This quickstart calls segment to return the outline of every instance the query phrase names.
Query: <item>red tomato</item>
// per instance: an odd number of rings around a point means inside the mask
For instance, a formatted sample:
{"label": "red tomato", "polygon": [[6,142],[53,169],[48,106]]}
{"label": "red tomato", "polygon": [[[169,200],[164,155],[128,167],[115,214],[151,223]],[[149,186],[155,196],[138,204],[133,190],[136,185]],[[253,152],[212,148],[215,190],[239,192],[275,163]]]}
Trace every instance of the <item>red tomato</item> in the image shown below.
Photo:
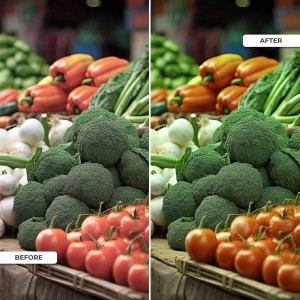
{"label": "red tomato", "polygon": [[143,232],[149,223],[147,225],[146,218],[143,216],[139,216],[141,217],[134,218],[131,216],[124,216],[121,221],[120,235],[123,236],[130,238],[131,238],[135,237]]}
{"label": "red tomato", "polygon": [[221,244],[223,242],[229,242],[231,238],[230,231],[221,231],[217,233],[216,236],[218,243],[219,244]]}
{"label": "red tomato", "polygon": [[121,238],[116,238],[118,239],[110,240],[105,242],[105,248],[109,249],[114,252],[115,252],[117,256],[123,254],[125,254],[130,242],[129,240]]}
{"label": "red tomato", "polygon": [[234,261],[234,265],[236,270],[239,274],[248,278],[256,280],[260,280],[261,276],[262,276],[261,272],[261,268],[264,260],[265,259],[265,255],[264,251],[260,248],[253,248],[255,247],[251,248],[253,249],[241,250],[236,254]]}
{"label": "red tomato", "polygon": [[90,241],[84,241],[82,242],[75,242],[69,245],[69,246],[66,252],[67,263],[71,268],[84,271],[86,270],[85,265],[85,258],[88,252],[94,249],[96,249],[96,246],[94,242]]}
{"label": "red tomato", "polygon": [[280,248],[280,252],[288,250],[290,250],[292,246],[291,241],[289,239],[285,239],[281,242],[281,240],[275,237],[272,237],[272,239],[277,245],[278,246],[280,242],[281,244]]}
{"label": "red tomato", "polygon": [[113,279],[112,269],[113,265],[114,262],[117,257],[117,255],[115,251],[111,251],[111,249],[104,246],[104,247],[99,250],[92,250],[87,253],[85,260],[85,267],[89,274],[98,278],[109,281]]}
{"label": "red tomato", "polygon": [[228,270],[235,271],[234,263],[234,259],[239,250],[245,249],[245,247],[242,241],[237,240],[237,241],[228,242],[224,242],[218,245],[217,249],[216,250],[216,259],[217,265],[221,268]]}
{"label": "red tomato", "polygon": [[128,212],[124,211],[120,211],[122,212],[112,212],[107,215],[107,221],[110,226],[120,227],[121,220],[124,216],[128,216]]}
{"label": "red tomato", "polygon": [[288,234],[291,233],[298,224],[298,220],[293,216],[288,216],[285,218],[279,215],[275,215],[271,218],[270,222],[270,226],[271,226],[269,230],[270,234],[271,235],[280,239],[284,237]]}
{"label": "red tomato", "polygon": [[273,254],[274,254],[277,246],[277,243],[275,242],[270,238],[265,238],[267,239],[262,239],[254,242],[253,247],[254,248],[261,248],[264,252],[266,257],[267,256]]}
{"label": "red tomato", "polygon": [[69,244],[73,243],[74,242],[80,242],[82,239],[81,232],[79,231],[72,231],[68,233],[67,234],[67,238],[69,242]]}
{"label": "red tomato", "polygon": [[258,226],[254,217],[246,216],[237,216],[232,222],[230,227],[230,231],[232,240],[241,239],[240,236],[241,236],[246,239],[251,235],[255,235],[258,231]]}
{"label": "red tomato", "polygon": [[150,231],[149,226],[150,228],[149,224],[145,229],[143,233],[143,237],[145,242],[148,248],[149,246]]}
{"label": "red tomato", "polygon": [[300,246],[300,224],[298,224],[294,229],[293,233],[293,237],[295,242],[298,247]]}
{"label": "red tomato", "polygon": [[128,278],[129,286],[134,290],[146,293],[150,292],[149,291],[149,265],[147,264],[134,264],[129,270],[128,274]]}
{"label": "red tomato", "polygon": [[273,211],[269,211],[271,212],[261,212],[255,217],[257,225],[260,226],[262,226],[269,227],[270,223],[270,219],[275,215],[275,212]]}
{"label": "red tomato", "polygon": [[128,212],[129,214],[134,215],[136,209],[137,212],[136,212],[139,216],[144,215],[148,212],[149,212],[149,206],[143,205],[136,205],[138,206],[133,205],[129,205],[124,208],[124,211]]}
{"label": "red tomato", "polygon": [[287,291],[291,292],[298,293],[300,292],[300,265],[298,264],[284,264],[279,268],[277,276],[277,282],[280,288]]}
{"label": "red tomato", "polygon": [[297,256],[296,254],[288,252],[284,253],[280,254],[282,255],[271,255],[267,256],[263,263],[262,268],[262,274],[264,282],[266,283],[274,286],[278,286],[277,280],[277,276],[279,268],[284,264],[291,262],[292,262],[292,257],[296,258]]}
{"label": "red tomato", "polygon": [[212,260],[215,254],[216,249],[218,245],[215,232],[210,229],[200,228],[191,230],[186,237],[185,242],[185,247],[191,259],[200,262],[206,263]]}
{"label": "red tomato", "polygon": [[67,234],[62,229],[50,228],[49,229],[45,229],[41,231],[38,235],[36,239],[36,247],[37,251],[53,251],[57,252],[57,256],[58,262],[62,261],[64,257],[69,244],[67,237]]}
{"label": "red tomato", "polygon": [[110,227],[106,219],[106,217],[94,216],[89,216],[82,222],[81,229],[82,239],[85,240],[92,240],[92,237],[97,240],[100,236],[104,235],[107,235],[109,231]]}
{"label": "red tomato", "polygon": [[133,265],[138,263],[140,264],[144,263],[148,263],[147,262],[149,258],[148,254],[140,252],[136,252],[132,255],[121,255],[117,257],[113,265],[113,273],[114,281],[118,284],[126,286],[129,286],[128,279],[128,274],[129,270]]}

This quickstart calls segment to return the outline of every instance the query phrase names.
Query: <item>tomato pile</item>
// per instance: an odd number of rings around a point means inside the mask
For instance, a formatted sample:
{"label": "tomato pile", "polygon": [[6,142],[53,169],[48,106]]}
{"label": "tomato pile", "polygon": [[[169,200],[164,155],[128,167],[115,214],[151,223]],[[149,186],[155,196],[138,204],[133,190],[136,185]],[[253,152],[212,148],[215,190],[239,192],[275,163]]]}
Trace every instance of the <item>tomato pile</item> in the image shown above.
{"label": "tomato pile", "polygon": [[36,245],[37,251],[53,251],[57,252],[58,262],[65,264],[74,269],[87,272],[93,276],[104,280],[113,281],[119,285],[128,286],[137,291],[148,293],[149,289],[149,256],[148,252],[149,244],[149,207],[146,205],[138,204],[119,209],[119,205],[116,209],[111,210],[108,214],[88,216],[82,223],[80,230],[67,233],[61,229],[53,228],[49,228],[40,232],[36,240]]}
{"label": "tomato pile", "polygon": [[228,230],[216,233],[210,229],[204,228],[197,228],[190,231],[186,238],[185,243],[186,250],[192,260],[204,263],[210,263],[224,269],[236,272],[245,277],[255,280],[260,281],[273,286],[277,286],[289,292],[300,292],[300,205],[287,204],[274,207],[270,210],[261,211],[254,215],[241,215],[236,217],[232,222]]}

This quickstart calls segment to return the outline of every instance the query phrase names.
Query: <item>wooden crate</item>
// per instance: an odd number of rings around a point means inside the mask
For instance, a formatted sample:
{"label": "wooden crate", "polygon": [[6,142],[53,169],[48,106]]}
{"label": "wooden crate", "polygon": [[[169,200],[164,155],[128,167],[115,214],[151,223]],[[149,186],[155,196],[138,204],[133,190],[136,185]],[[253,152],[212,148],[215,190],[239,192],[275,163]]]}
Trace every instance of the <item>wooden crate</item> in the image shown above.
{"label": "wooden crate", "polygon": [[49,280],[63,285],[74,289],[84,293],[110,300],[116,299],[125,300],[148,300],[150,295],[146,294],[137,292],[129,288],[125,287],[103,280],[94,277],[84,272],[72,269],[68,267],[60,265],[31,265],[31,270],[33,274],[40,276]]}
{"label": "wooden crate", "polygon": [[300,294],[286,292],[279,288],[273,287],[241,276],[233,272],[224,270],[217,267],[206,264],[200,263],[182,257],[180,258],[175,258],[175,265],[178,271],[183,274],[218,287],[230,292],[248,297],[252,299],[265,300],[300,300]]}

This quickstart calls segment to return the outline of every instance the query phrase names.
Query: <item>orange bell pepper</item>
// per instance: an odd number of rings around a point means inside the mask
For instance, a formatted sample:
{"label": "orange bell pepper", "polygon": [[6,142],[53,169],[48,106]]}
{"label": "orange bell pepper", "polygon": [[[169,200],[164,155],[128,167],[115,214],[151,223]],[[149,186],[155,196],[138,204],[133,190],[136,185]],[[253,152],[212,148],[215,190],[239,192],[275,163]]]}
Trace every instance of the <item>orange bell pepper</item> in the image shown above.
{"label": "orange bell pepper", "polygon": [[128,64],[127,60],[112,56],[107,57],[96,60],[89,65],[85,74],[86,80],[85,78],[82,82],[83,85],[87,84],[91,84],[94,86],[99,87],[113,76],[127,69]]}
{"label": "orange bell pepper", "polygon": [[207,86],[216,90],[221,89],[229,85],[234,78],[234,75],[237,67],[243,60],[242,56],[235,54],[221,54],[223,55],[216,56],[209,59],[202,63],[199,67],[199,73],[203,80],[201,84]]}
{"label": "orange bell pepper", "polygon": [[229,114],[230,112],[238,107],[238,104],[242,96],[246,91],[247,87],[238,86],[236,85],[232,85],[234,86],[229,86],[225,88],[218,94],[217,98],[217,102],[215,108],[215,109],[218,113],[219,114]]}
{"label": "orange bell pepper", "polygon": [[85,76],[86,71],[88,67],[93,61],[92,56],[85,54],[74,54],[69,56],[64,57],[56,61],[50,66],[49,71],[53,79],[53,84],[58,86],[66,90],[72,89],[80,85]]}
{"label": "orange bell pepper", "polygon": [[168,94],[166,90],[162,88],[158,89],[156,89],[152,91],[151,92],[151,103],[155,103],[162,102],[166,101],[168,97]]}
{"label": "orange bell pepper", "polygon": [[177,88],[174,93],[174,97],[169,100],[168,105],[168,110],[172,112],[184,112],[188,113],[193,112],[203,112],[212,111],[215,109],[217,93],[213,90],[208,87],[199,85],[184,85]]}
{"label": "orange bell pepper", "polygon": [[0,92],[0,105],[5,104],[11,102],[17,102],[19,94],[17,89],[11,88],[9,89],[7,89]]}
{"label": "orange bell pepper", "polygon": [[47,112],[54,112],[65,111],[67,102],[67,94],[65,90],[57,86],[51,85],[36,85],[29,87],[19,99],[19,110],[26,112],[40,112],[38,113]]}
{"label": "orange bell pepper", "polygon": [[99,88],[94,86],[83,85],[76,88],[68,95],[67,104],[66,109],[69,114],[78,114],[83,111],[89,107],[89,103],[94,94],[96,93]]}
{"label": "orange bell pepper", "polygon": [[231,84],[240,84],[244,86],[249,87],[250,85],[251,84],[255,82],[262,76],[273,71],[276,67],[278,63],[278,61],[262,56],[258,56],[260,57],[254,57],[246,60],[239,64],[236,70],[235,75],[236,78],[232,80]]}

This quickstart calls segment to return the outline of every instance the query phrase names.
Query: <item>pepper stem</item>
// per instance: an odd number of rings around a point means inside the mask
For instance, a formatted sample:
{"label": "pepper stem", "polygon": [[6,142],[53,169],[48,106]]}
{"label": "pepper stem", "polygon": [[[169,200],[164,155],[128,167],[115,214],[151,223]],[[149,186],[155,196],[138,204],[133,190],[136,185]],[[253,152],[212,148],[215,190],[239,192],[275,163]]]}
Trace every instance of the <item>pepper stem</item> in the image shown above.
{"label": "pepper stem", "polygon": [[174,101],[178,106],[181,106],[182,102],[182,97],[181,96],[177,96],[175,97],[170,99],[169,104],[169,105],[173,106],[172,105]]}
{"label": "pepper stem", "polygon": [[81,83],[81,85],[89,85],[93,83],[93,79],[91,78],[88,78],[84,79]]}
{"label": "pepper stem", "polygon": [[243,79],[242,81],[242,78],[236,78],[231,81],[231,85],[237,85],[241,83],[242,83]]}
{"label": "pepper stem", "polygon": [[64,76],[62,73],[58,73],[54,79],[53,82],[54,85],[56,85],[60,82],[64,82],[65,81]]}
{"label": "pepper stem", "polygon": [[33,103],[33,97],[31,96],[26,96],[28,97],[21,98],[20,103],[21,107],[23,104],[23,102],[27,102],[29,105],[30,107]]}
{"label": "pepper stem", "polygon": [[211,81],[212,81],[214,80],[213,75],[212,73],[208,73],[203,79],[204,80],[200,83],[205,86],[206,85]]}

